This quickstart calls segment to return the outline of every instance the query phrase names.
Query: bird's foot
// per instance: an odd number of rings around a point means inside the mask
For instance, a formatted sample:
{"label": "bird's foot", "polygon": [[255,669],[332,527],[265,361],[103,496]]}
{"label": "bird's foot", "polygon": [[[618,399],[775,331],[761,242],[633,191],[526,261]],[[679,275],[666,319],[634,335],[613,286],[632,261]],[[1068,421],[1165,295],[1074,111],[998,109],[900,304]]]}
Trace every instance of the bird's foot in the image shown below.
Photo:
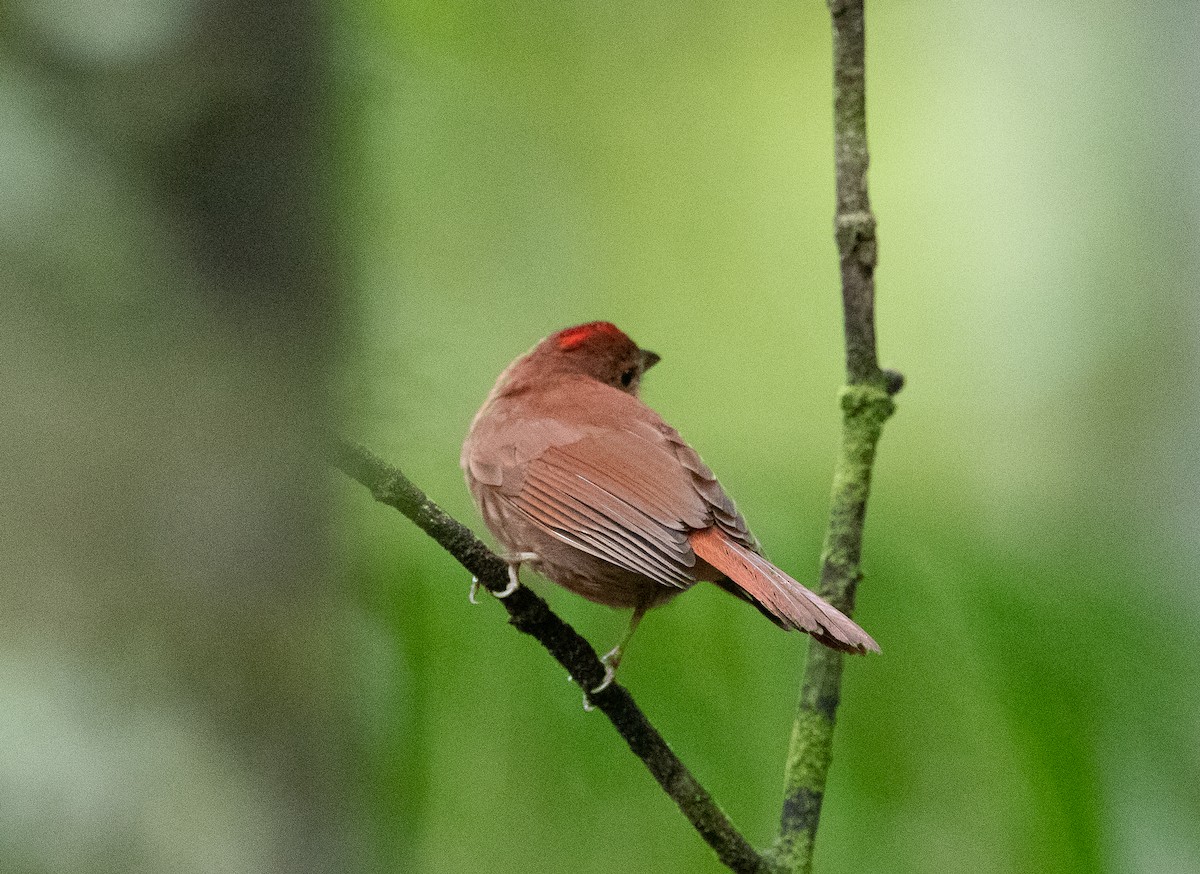
{"label": "bird's foot", "polygon": [[505,589],[493,593],[496,598],[503,599],[513,594],[520,585],[519,576],[519,568],[522,563],[533,561],[539,558],[538,554],[531,552],[522,552],[507,556],[504,560],[508,567],[509,584]]}
{"label": "bird's foot", "polygon": [[599,658],[605,669],[604,677],[596,687],[585,693],[584,700],[584,708],[587,712],[593,709],[589,697],[605,690],[614,682],[617,670],[624,654],[624,649],[631,639],[633,634],[640,623],[646,610],[646,605],[638,605],[631,617],[629,628],[619,644]]}
{"label": "bird's foot", "polygon": [[600,683],[589,691],[585,692],[583,700],[583,708],[585,712],[592,712],[595,708],[588,697],[602,692],[611,686],[614,681],[621,658],[623,654],[621,646],[619,646],[614,648],[599,659],[605,668],[604,677]]}
{"label": "bird's foot", "polygon": [[605,673],[601,683],[591,690],[592,695],[603,691],[611,685],[615,678],[617,669],[623,654],[622,646],[617,646],[601,657],[600,661],[605,666]]}

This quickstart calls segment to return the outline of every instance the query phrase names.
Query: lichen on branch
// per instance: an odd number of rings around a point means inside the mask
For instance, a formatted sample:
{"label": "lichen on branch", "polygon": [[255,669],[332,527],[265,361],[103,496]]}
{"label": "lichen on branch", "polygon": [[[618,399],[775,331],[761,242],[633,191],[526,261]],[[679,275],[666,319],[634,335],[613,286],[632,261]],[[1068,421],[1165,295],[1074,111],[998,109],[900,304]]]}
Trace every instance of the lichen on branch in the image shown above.
{"label": "lichen on branch", "polygon": [[[875,217],[871,211],[867,185],[869,158],[866,135],[864,0],[829,0],[833,34],[834,127],[836,184],[835,239],[839,254],[844,321],[846,381],[839,398],[843,414],[842,437],[833,479],[830,512],[821,564],[819,593],[851,617],[860,578],[864,521],[874,459],[884,424],[896,409],[892,398],[905,384],[899,372],[879,369],[874,322],[874,273],[878,257]],[[812,870],[813,852],[832,754],[832,743],[844,664],[844,655],[810,642],[785,769],[785,789],[779,829],[772,854],[785,870],[806,874]]]}

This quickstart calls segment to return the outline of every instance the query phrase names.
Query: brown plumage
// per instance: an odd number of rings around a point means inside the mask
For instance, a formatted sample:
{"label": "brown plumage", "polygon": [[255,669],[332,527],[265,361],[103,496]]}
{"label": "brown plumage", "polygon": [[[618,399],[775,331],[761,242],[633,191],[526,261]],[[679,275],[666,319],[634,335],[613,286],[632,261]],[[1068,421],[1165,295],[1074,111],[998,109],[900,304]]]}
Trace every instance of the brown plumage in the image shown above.
{"label": "brown plumage", "polygon": [[[643,613],[702,581],[710,581],[752,603],[782,628],[804,630],[826,645],[847,652],[879,651],[876,643],[850,619],[762,557],[757,540],[709,468],[670,426],[637,397],[641,376],[659,357],[640,348],[610,322],[595,322],[556,332],[505,369],[472,423],[460,460],[470,489],[488,526],[504,549],[552,581],[597,603],[635,610],[630,634]],[[619,646],[606,659],[614,669],[622,654]]]}

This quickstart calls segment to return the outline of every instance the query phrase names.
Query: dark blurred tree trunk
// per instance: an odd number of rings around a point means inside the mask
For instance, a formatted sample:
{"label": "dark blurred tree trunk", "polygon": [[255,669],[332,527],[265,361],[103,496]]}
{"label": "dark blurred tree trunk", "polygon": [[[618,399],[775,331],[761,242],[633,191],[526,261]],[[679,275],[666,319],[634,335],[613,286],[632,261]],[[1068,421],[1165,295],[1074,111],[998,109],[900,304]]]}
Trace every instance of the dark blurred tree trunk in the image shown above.
{"label": "dark blurred tree trunk", "polygon": [[0,781],[25,813],[0,846],[4,870],[154,870],[335,871],[369,866],[350,781],[349,693],[342,679],[350,613],[329,588],[327,522],[320,466],[306,462],[309,438],[330,416],[330,386],[341,329],[330,214],[324,28],[316,5],[260,1],[167,3],[122,6],[5,4],[0,95],[7,117],[0,140],[0,250],[7,290],[0,308],[0,445],[4,445],[0,548],[6,568],[0,697],[22,703],[10,716],[17,740],[0,753]]}

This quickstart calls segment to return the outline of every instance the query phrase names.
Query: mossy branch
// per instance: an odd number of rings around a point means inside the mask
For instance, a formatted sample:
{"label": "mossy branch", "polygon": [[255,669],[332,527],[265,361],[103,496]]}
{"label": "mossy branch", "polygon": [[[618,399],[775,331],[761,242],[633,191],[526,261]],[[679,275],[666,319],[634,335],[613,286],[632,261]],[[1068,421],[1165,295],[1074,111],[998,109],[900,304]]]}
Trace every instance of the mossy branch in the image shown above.
{"label": "mossy branch", "polygon": [[[829,522],[823,551],[820,584],[821,594],[848,615],[852,615],[857,585],[862,577],[860,563],[865,513],[876,449],[884,423],[894,411],[892,396],[904,385],[901,374],[879,369],[875,340],[873,275],[877,259],[876,222],[870,207],[867,185],[868,158],[865,107],[865,53],[863,0],[828,0],[833,32],[834,124],[836,179],[835,236],[839,253],[843,302],[847,383],[839,395],[843,416],[842,442],[835,468]],[[811,873],[814,844],[832,755],[832,740],[839,700],[844,655],[811,641],[785,766],[785,797],[773,856],[789,871]]]}
{"label": "mossy branch", "polygon": [[[605,714],[629,746],[727,867],[743,874],[766,871],[768,864],[738,831],[648,720],[627,690],[615,682],[599,693],[585,692],[589,701]],[[330,463],[369,489],[375,499],[400,511],[449,552],[467,571],[492,593],[504,592],[509,583],[507,565],[468,529],[433,502],[399,471],[361,446],[341,440],[330,445]],[[601,684],[605,670],[592,646],[549,608],[545,601],[527,587],[519,586],[501,601],[513,626],[537,639],[586,691]]]}

